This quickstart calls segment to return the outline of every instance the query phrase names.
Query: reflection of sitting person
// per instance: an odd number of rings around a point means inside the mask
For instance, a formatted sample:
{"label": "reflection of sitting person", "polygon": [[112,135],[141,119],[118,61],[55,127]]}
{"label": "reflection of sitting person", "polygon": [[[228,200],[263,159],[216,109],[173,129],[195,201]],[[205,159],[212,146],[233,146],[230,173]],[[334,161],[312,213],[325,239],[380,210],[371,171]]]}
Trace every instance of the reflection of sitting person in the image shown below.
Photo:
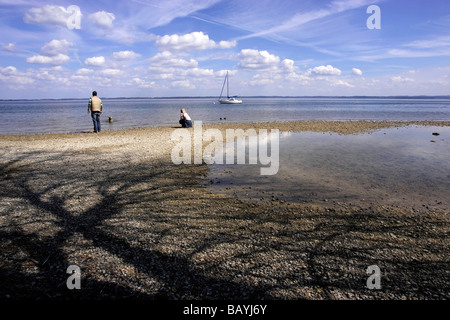
{"label": "reflection of sitting person", "polygon": [[182,109],[181,110],[180,120],[179,122],[182,126],[183,127],[188,128],[192,127],[192,122],[190,117],[187,113],[184,108]]}

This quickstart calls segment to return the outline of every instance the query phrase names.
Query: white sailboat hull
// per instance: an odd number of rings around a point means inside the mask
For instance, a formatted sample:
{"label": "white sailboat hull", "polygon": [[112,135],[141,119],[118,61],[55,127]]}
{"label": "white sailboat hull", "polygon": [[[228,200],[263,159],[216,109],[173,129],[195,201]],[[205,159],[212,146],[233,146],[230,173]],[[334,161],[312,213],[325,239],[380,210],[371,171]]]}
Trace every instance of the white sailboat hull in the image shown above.
{"label": "white sailboat hull", "polygon": [[219,99],[220,104],[242,104],[242,100],[237,99],[233,98],[229,98],[231,99]]}

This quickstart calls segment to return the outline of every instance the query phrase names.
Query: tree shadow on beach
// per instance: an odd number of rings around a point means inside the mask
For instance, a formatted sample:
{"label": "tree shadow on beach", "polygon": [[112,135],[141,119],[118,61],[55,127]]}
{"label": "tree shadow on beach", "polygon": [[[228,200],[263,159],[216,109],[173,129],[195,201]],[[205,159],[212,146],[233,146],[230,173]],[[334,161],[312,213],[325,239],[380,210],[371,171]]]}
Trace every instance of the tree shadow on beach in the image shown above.
{"label": "tree shadow on beach", "polygon": [[[180,182],[185,188],[198,184],[194,177],[182,178],[189,170],[164,164],[124,166],[113,171],[102,169],[85,172],[66,170],[61,162],[61,153],[41,160],[31,160],[30,164],[21,165],[21,161],[33,159],[38,153],[32,153],[2,165],[0,175],[4,178],[0,194],[4,207],[0,235],[4,262],[1,269],[2,297],[33,298],[109,298],[120,297],[154,299],[162,298],[168,299],[186,296],[190,298],[208,297],[221,298],[234,298],[234,293],[241,292],[251,298],[263,298],[267,296],[256,288],[246,287],[240,284],[203,275],[184,256],[166,254],[153,250],[151,243],[136,247],[129,243],[137,236],[132,232],[123,236],[114,234],[116,230],[104,224],[106,220],[122,215],[127,219],[127,206],[134,206],[133,211],[152,224],[167,221],[171,216],[159,216],[160,208],[151,208],[159,203],[172,198],[182,203],[185,197],[177,195]],[[65,280],[70,276],[65,271],[69,265],[75,264],[64,250],[75,234],[79,234],[94,247],[102,249],[110,255],[119,257],[122,263],[132,265],[138,272],[150,275],[159,283],[157,290],[151,290],[149,294],[125,287],[113,282],[109,283],[82,277],[83,289],[79,296],[67,289]],[[85,210],[76,214],[67,209],[67,201],[79,196],[79,182],[96,199]],[[40,223],[44,221],[56,230],[45,236],[40,235]],[[169,221],[167,228],[176,227],[176,221]],[[188,214],[186,206],[179,206],[184,214]],[[31,271],[21,271],[27,265]],[[143,184],[142,188],[135,188],[139,184]]]}
{"label": "tree shadow on beach", "polygon": [[[98,154],[30,152],[0,164],[0,216],[1,261],[0,269],[0,298],[27,299],[310,299],[395,298],[448,298],[446,270],[448,215],[423,215],[414,217],[382,211],[322,209],[275,203],[261,204],[245,203],[226,196],[210,194],[201,177],[207,169],[203,166],[177,166],[163,160],[147,161],[128,161],[123,157],[112,159]],[[367,269],[371,265],[378,265],[382,271],[382,290],[366,289]],[[78,265],[81,270],[81,290],[68,290],[66,269],[71,265]]]}

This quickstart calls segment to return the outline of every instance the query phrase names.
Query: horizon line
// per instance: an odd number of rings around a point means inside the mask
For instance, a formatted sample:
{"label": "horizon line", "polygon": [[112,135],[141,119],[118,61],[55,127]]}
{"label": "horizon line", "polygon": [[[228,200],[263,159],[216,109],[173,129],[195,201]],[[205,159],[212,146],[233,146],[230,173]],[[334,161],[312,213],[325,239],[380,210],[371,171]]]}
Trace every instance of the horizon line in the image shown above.
{"label": "horizon line", "polygon": [[[416,99],[437,98],[450,99],[450,95],[389,95],[385,96],[363,95],[339,96],[325,96],[321,95],[301,96],[268,95],[267,96],[259,95],[254,95],[250,96],[238,96],[241,98],[358,98],[362,99],[366,98],[379,98],[402,99]],[[138,97],[140,96],[132,97],[127,97],[102,97],[102,99],[169,99],[219,99],[215,96],[156,96]],[[89,98],[30,98],[26,99],[22,98],[20,99],[0,99],[0,101],[27,101],[50,100],[84,100]]]}

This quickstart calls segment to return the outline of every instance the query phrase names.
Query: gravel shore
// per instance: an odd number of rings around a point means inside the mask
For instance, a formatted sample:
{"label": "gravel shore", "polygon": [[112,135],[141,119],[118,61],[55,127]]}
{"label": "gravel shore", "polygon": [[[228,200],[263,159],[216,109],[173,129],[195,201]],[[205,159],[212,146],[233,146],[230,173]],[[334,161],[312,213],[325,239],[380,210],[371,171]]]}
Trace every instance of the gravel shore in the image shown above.
{"label": "gravel shore", "polygon": [[[382,203],[365,207],[344,203],[317,206],[275,201],[257,203],[242,201],[230,195],[212,192],[209,186],[207,165],[174,165],[171,160],[171,152],[175,144],[170,138],[176,126],[87,133],[7,136],[0,136],[1,163],[0,184],[0,299],[66,300],[161,299],[286,299],[290,300],[307,299],[345,300],[350,299],[450,299],[449,255],[449,210],[429,210],[420,213]],[[233,129],[238,128],[278,129],[282,131],[311,131],[347,134],[409,125],[450,126],[450,122],[324,121],[299,121],[295,122],[244,124],[234,123],[204,124],[203,128]],[[81,273],[81,290],[68,290],[66,281],[69,277],[67,267],[77,265]],[[374,265],[380,268],[381,289],[369,289],[367,268]]]}

